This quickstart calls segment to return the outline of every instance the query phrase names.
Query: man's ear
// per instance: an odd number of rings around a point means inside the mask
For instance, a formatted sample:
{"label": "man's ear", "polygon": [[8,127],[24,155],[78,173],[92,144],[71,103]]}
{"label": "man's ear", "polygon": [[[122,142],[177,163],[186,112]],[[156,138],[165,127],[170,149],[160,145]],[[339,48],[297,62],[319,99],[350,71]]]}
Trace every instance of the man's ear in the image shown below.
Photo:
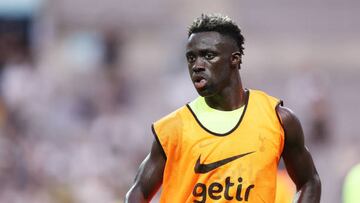
{"label": "man's ear", "polygon": [[240,64],[242,63],[241,54],[240,52],[233,52],[231,57],[231,61],[232,65],[233,65],[238,68],[240,69]]}

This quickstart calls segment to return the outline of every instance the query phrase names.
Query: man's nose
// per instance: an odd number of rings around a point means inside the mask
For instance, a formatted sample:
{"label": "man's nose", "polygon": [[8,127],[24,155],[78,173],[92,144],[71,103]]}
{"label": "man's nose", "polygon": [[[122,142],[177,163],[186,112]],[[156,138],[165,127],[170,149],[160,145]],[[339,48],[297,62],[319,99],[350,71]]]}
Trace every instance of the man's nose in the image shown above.
{"label": "man's nose", "polygon": [[193,69],[194,72],[200,72],[205,70],[205,64],[204,60],[201,59],[201,57],[198,57],[193,65],[192,69]]}

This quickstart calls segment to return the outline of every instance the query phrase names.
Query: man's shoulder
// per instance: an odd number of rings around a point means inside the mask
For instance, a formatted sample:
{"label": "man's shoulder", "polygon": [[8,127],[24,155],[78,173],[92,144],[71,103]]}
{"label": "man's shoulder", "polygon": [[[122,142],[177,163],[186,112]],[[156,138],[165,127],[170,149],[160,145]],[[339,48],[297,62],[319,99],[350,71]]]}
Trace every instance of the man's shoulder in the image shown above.
{"label": "man's shoulder", "polygon": [[271,96],[273,95],[265,91],[257,89],[249,89],[252,94],[257,94],[255,95],[266,97],[275,98],[277,97]]}
{"label": "man's shoulder", "polygon": [[260,99],[268,102],[271,103],[272,106],[277,106],[278,104],[282,104],[282,100],[281,100],[276,97],[271,95],[264,91],[255,89],[250,89],[250,93],[252,97],[256,98],[257,100]]}
{"label": "man's shoulder", "polygon": [[181,134],[181,130],[184,124],[184,120],[188,120],[185,117],[190,113],[186,112],[189,111],[187,106],[185,105],[181,107],[170,113],[153,123],[153,130],[156,135],[162,137],[166,137],[170,136],[173,137],[177,134]]}
{"label": "man's shoulder", "polygon": [[179,108],[173,111],[162,117],[156,121],[155,120],[154,125],[164,124],[169,125],[169,124],[181,122],[182,115],[187,111],[188,111],[188,106],[186,105],[184,105]]}

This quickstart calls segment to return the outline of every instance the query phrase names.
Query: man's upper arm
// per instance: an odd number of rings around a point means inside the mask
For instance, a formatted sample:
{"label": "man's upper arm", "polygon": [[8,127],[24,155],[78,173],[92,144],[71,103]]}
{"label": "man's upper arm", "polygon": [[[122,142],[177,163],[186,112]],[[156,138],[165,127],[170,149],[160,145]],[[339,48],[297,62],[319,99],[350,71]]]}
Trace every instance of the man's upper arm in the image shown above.
{"label": "man's upper arm", "polygon": [[165,167],[166,158],[159,143],[155,139],[153,142],[151,151],[141,164],[140,166],[133,185],[129,191],[126,196],[126,202],[146,202],[150,201],[160,187],[162,183],[164,167]]}
{"label": "man's upper arm", "polygon": [[276,110],[278,114],[285,132],[285,142],[283,151],[282,156],[288,172],[290,176],[296,185],[297,189],[300,193],[299,201],[301,201],[301,198],[305,200],[312,200],[307,202],[320,202],[320,197],[321,189],[320,180],[311,156],[304,143],[304,137],[302,128],[299,120],[290,109],[280,106],[278,106]]}

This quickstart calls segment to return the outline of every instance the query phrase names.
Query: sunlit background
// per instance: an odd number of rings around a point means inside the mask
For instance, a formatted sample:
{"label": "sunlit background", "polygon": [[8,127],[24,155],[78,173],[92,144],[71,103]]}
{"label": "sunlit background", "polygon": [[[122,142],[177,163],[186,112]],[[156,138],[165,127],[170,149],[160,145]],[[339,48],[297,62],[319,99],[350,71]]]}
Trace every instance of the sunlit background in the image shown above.
{"label": "sunlit background", "polygon": [[341,203],[342,187],[345,175],[352,166],[360,162],[359,116],[360,112],[360,37],[360,2],[355,0],[277,1],[230,0],[224,1],[203,0],[199,1],[130,0],[0,0],[0,203],[109,203],[122,202],[124,195],[131,185],[139,164],[149,151],[153,137],[150,126],[156,120],[195,98],[196,93],[188,77],[183,49],[187,39],[187,28],[193,19],[203,13],[215,12],[229,15],[241,28],[246,40],[242,67],[240,72],[246,88],[261,89],[284,100],[285,105],[293,109],[300,118],[304,128],[307,146],[312,154],[322,181],[322,203]]}

